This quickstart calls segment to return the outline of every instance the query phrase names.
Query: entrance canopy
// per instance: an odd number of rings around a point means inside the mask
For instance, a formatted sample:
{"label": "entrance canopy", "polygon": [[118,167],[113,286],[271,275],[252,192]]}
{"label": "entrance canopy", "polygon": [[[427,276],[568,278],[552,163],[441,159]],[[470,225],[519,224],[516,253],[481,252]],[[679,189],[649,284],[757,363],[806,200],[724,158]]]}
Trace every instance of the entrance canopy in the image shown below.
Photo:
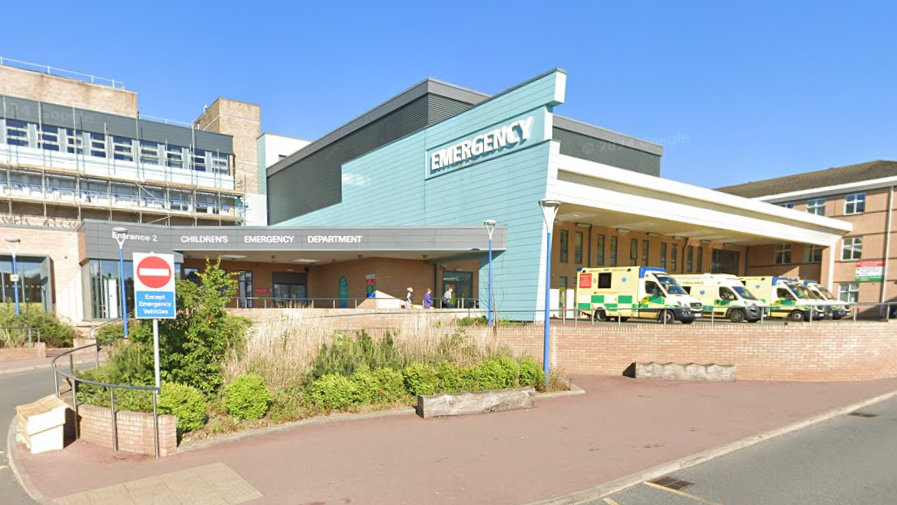
{"label": "entrance canopy", "polygon": [[[185,257],[219,257],[232,260],[305,264],[309,265],[321,262],[345,261],[366,257],[424,260],[440,260],[481,254],[488,249],[488,234],[484,226],[382,227],[362,228],[268,227],[209,227],[165,226],[86,220],[79,229],[79,254],[81,262],[87,259],[118,259],[119,252],[113,229],[120,227],[127,229],[124,251],[126,259],[130,259],[133,252],[179,253]],[[496,227],[493,236],[493,251],[503,251],[507,247],[507,227]]]}
{"label": "entrance canopy", "polygon": [[645,232],[747,246],[794,242],[830,247],[853,227],[847,222],[794,210],[653,176],[642,174],[560,154],[557,179],[550,184],[548,197],[562,202],[556,219],[626,230]]}

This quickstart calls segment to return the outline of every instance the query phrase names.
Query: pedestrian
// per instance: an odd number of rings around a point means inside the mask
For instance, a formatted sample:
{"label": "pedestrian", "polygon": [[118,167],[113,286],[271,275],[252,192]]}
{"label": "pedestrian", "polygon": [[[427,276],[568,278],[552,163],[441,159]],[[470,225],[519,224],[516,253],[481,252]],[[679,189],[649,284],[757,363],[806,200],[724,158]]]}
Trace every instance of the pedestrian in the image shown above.
{"label": "pedestrian", "polygon": [[411,308],[413,307],[413,290],[412,286],[407,288],[406,299],[406,308],[410,309]]}
{"label": "pedestrian", "polygon": [[443,308],[452,308],[453,306],[452,304],[453,290],[452,286],[449,286],[443,295]]}
{"label": "pedestrian", "polygon": [[427,288],[427,290],[423,298],[423,307],[424,309],[428,309],[432,308],[432,301],[431,288]]}

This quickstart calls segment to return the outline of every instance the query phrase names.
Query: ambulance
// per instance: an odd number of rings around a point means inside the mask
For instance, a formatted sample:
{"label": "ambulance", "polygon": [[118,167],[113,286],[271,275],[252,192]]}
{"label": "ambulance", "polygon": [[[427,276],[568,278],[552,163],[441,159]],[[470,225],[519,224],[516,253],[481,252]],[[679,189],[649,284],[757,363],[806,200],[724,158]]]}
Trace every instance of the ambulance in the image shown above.
{"label": "ambulance", "polygon": [[725,318],[735,323],[745,322],[754,323],[761,320],[765,309],[762,302],[734,275],[728,274],[712,274],[708,273],[695,275],[677,275],[673,276],[686,292],[700,300],[703,304],[704,313],[710,313],[714,316],[721,319]]}
{"label": "ambulance", "polygon": [[816,299],[827,304],[831,307],[831,315],[832,319],[837,320],[850,316],[851,310],[849,304],[838,299],[824,286],[815,281],[808,280],[804,280],[803,283],[808,289],[811,295]]}
{"label": "ambulance", "polygon": [[796,278],[773,276],[738,277],[749,290],[759,297],[762,302],[770,308],[770,317],[794,321],[819,320],[826,318],[826,306],[813,298],[808,289],[800,280]]}
{"label": "ambulance", "polygon": [[623,322],[630,318],[653,319],[668,323],[678,321],[688,325],[702,314],[703,305],[700,300],[688,295],[676,281],[661,268],[632,266],[622,267],[592,268],[580,268],[577,275],[576,296],[576,309],[599,321],[616,320]]}

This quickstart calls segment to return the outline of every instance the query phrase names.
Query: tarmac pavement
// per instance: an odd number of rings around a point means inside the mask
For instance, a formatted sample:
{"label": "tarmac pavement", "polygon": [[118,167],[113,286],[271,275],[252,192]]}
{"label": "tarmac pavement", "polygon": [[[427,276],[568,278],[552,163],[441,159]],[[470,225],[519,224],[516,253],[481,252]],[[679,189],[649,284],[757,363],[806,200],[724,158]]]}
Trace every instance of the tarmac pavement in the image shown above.
{"label": "tarmac pavement", "polygon": [[[123,493],[152,477],[177,481],[180,475],[214,467],[223,472],[231,471],[262,496],[244,502],[252,504],[328,505],[333,504],[466,504],[517,505],[562,497],[553,503],[573,503],[586,495],[576,493],[640,473],[663,464],[739,442],[845,406],[897,391],[897,379],[864,382],[814,383],[748,382],[724,383],[670,382],[599,376],[574,376],[573,381],[587,392],[583,395],[538,400],[535,409],[483,415],[425,420],[410,415],[334,423],[313,424],[221,444],[157,460],[108,450],[78,441],[61,452],[31,455],[18,445],[12,449],[18,466],[42,495],[63,503],[100,503],[85,498],[93,490],[95,496],[107,496],[115,490]],[[191,505],[215,502],[191,495]]]}

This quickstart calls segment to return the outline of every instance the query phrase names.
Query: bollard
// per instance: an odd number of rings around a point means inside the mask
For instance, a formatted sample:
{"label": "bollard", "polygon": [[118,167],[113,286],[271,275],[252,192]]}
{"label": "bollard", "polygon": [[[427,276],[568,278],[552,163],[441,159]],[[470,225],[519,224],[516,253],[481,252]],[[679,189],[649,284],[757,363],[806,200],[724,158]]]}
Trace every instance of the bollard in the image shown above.
{"label": "bollard", "polygon": [[79,426],[78,417],[77,394],[77,381],[73,379],[71,384],[72,398],[72,409],[74,413],[74,431],[76,441],[79,437]]}
{"label": "bollard", "polygon": [[112,422],[112,448],[113,452],[118,452],[117,430],[117,426],[116,413],[114,399],[114,388],[109,387],[110,397],[111,420]]}

